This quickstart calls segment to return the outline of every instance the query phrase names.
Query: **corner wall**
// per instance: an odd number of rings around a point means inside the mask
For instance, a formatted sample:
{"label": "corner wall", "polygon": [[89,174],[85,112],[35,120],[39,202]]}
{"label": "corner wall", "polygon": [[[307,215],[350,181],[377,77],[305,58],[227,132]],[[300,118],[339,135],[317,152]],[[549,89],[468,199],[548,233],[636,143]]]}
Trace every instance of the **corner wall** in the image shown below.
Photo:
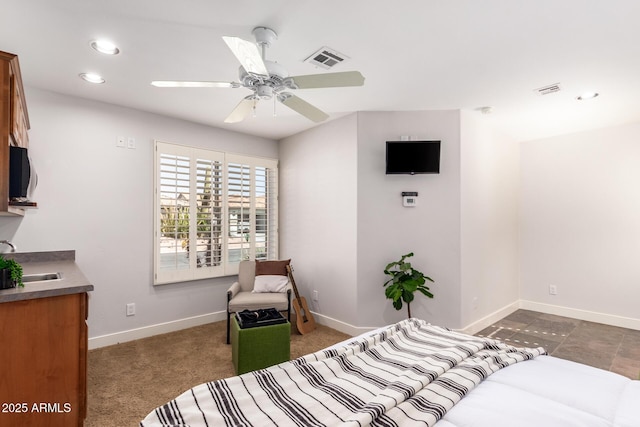
{"label": "corner wall", "polygon": [[488,317],[486,324],[481,324],[472,329],[480,330],[496,320],[492,316],[495,312],[499,318],[507,315],[502,311],[516,304],[519,298],[518,196],[519,188],[519,143],[495,131],[488,123],[487,117],[476,112],[461,111],[461,254],[461,325],[467,328],[474,323]]}

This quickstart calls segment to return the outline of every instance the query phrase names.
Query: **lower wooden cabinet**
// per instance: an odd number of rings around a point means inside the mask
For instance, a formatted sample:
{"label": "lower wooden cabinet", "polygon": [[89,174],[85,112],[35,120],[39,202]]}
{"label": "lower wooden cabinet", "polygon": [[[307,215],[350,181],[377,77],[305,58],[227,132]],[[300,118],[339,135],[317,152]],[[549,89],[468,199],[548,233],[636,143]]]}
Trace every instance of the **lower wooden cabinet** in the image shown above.
{"label": "lower wooden cabinet", "polygon": [[86,321],[88,314],[87,292],[74,294],[0,303],[0,426],[18,426],[27,427],[82,426],[86,417],[87,387],[87,365],[88,331]]}

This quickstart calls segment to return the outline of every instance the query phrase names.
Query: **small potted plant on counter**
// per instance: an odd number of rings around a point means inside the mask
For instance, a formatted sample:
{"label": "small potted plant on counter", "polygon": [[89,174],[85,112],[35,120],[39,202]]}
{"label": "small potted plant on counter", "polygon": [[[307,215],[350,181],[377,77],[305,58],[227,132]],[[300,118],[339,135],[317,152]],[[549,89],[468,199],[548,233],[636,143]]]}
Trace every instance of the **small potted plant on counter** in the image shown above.
{"label": "small potted plant on counter", "polygon": [[383,273],[392,277],[384,283],[385,289],[385,296],[393,301],[393,305],[396,310],[401,310],[404,301],[407,304],[408,316],[411,319],[410,302],[414,300],[414,293],[417,291],[430,298],[435,297],[425,285],[426,280],[434,282],[430,277],[425,276],[422,272],[415,270],[409,262],[405,262],[405,259],[414,255],[412,252],[402,256],[400,260],[388,264]]}
{"label": "small potted plant on counter", "polygon": [[22,281],[23,271],[22,267],[19,263],[12,259],[7,259],[0,255],[0,289],[4,289],[16,287],[16,286],[23,287],[24,285]]}

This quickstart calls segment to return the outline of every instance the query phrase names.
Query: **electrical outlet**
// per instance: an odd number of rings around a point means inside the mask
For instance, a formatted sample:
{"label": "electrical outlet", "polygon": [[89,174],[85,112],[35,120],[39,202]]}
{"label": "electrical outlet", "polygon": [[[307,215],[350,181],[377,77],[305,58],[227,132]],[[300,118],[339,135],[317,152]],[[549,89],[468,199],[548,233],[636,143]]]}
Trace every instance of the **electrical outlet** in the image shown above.
{"label": "electrical outlet", "polygon": [[136,144],[135,139],[134,137],[129,137],[127,141],[127,148],[131,149],[135,149],[136,148]]}
{"label": "electrical outlet", "polygon": [[549,285],[549,294],[552,295],[557,295],[557,287],[554,285]]}
{"label": "electrical outlet", "polygon": [[126,315],[129,316],[134,316],[135,314],[135,303],[129,303],[127,304],[126,305]]}
{"label": "electrical outlet", "polygon": [[318,295],[318,291],[316,290],[314,290],[313,293],[313,298],[312,296],[313,301],[316,301],[317,302],[319,297]]}

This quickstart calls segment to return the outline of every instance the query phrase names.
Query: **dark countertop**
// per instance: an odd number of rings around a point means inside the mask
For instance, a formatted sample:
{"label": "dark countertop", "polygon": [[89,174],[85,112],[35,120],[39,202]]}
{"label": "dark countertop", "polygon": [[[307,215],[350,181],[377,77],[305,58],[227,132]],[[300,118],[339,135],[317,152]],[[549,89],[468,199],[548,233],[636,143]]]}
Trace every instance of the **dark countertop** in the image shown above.
{"label": "dark countertop", "polygon": [[0,290],[0,303],[33,299],[88,292],[94,290],[93,286],[84,275],[75,262],[75,251],[65,251],[63,252],[47,252],[3,254],[6,258],[15,258],[22,266],[24,275],[39,273],[53,273],[58,272],[62,274],[62,278],[58,280],[51,280],[35,282],[25,282],[24,287],[19,287]]}

